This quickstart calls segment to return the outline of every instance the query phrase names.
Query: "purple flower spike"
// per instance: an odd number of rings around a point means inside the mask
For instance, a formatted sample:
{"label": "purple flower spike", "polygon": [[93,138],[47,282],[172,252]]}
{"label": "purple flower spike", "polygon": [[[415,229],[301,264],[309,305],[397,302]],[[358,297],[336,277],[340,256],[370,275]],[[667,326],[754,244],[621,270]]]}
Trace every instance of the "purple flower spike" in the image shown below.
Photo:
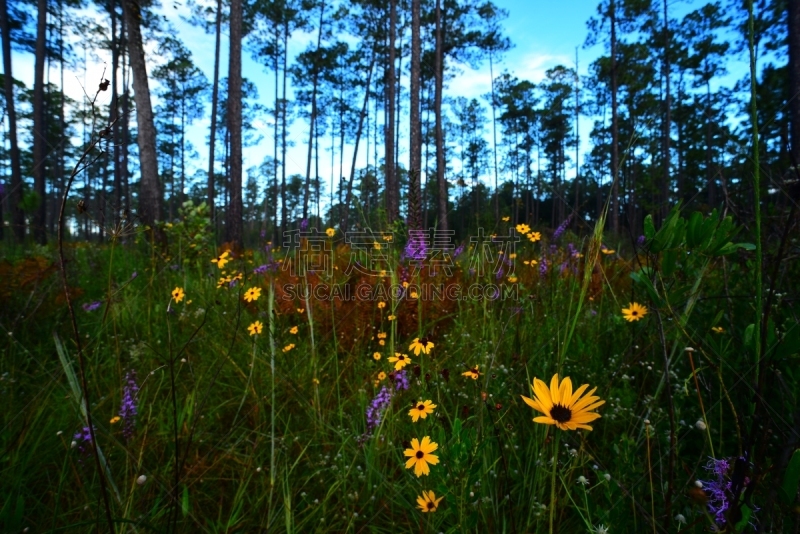
{"label": "purple flower spike", "polygon": [[139,387],[136,381],[136,372],[132,370],[126,374],[126,383],[123,389],[123,397],[119,415],[123,422],[123,434],[128,441],[132,436],[135,426],[135,419],[138,413],[138,395]]}
{"label": "purple flower spike", "polygon": [[102,305],[102,301],[95,301],[91,303],[86,303],[82,305],[82,308],[87,312],[91,312],[96,310]]}

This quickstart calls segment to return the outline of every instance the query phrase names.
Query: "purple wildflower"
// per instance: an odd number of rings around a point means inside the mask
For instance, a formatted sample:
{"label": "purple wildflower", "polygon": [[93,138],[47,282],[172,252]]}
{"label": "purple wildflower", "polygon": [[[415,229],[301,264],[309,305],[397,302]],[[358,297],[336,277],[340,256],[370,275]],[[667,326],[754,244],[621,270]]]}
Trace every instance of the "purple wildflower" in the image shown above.
{"label": "purple wildflower", "polygon": [[504,270],[502,266],[501,266],[496,273],[496,280],[500,280],[504,275]]}
{"label": "purple wildflower", "polygon": [[87,303],[83,304],[82,307],[86,312],[91,312],[96,310],[102,305],[102,301],[93,301],[95,302]]}
{"label": "purple wildflower", "polygon": [[637,246],[641,247],[642,246],[645,244],[646,239],[644,235],[640,235],[637,240]]}
{"label": "purple wildflower", "polygon": [[409,383],[406,371],[405,370],[401,370],[394,373],[395,386],[397,390],[409,390]]}
{"label": "purple wildflower", "polygon": [[371,431],[375,428],[380,425],[383,413],[390,404],[392,395],[391,389],[385,386],[384,386],[372,401],[368,407],[366,412],[367,422],[367,433],[371,434]]}
{"label": "purple wildflower", "polygon": [[89,427],[85,425],[82,430],[74,434],[73,439],[78,450],[83,454],[88,454],[92,449],[92,436]]}
{"label": "purple wildflower", "polygon": [[463,253],[464,249],[465,248],[463,243],[456,248],[453,254],[453,259],[457,258],[457,257]]}
{"label": "purple wildflower", "polygon": [[123,389],[123,396],[119,415],[124,424],[123,431],[125,438],[129,440],[132,437],[135,426],[135,418],[138,413],[138,395],[139,387],[136,381],[136,372],[132,370],[126,374],[126,383]]}
{"label": "purple wildflower", "polygon": [[307,230],[309,222],[307,218],[303,218],[300,223],[300,230],[304,231]]}
{"label": "purple wildflower", "polygon": [[543,276],[547,274],[548,270],[548,263],[546,257],[542,256],[540,259],[539,264],[539,272],[541,276]]}
{"label": "purple wildflower", "polygon": [[409,230],[410,236],[402,255],[407,259],[419,262],[425,260],[428,254],[426,240],[426,232],[422,230]]}
{"label": "purple wildflower", "polygon": [[571,214],[558,226],[553,235],[553,240],[557,240],[566,230],[570,223],[572,218],[572,214]]}
{"label": "purple wildflower", "polygon": [[131,274],[131,280],[135,279],[138,275],[138,273],[139,272],[135,271]]}
{"label": "purple wildflower", "polygon": [[[708,481],[702,481],[705,490],[708,496],[708,504],[709,511],[715,518],[716,523],[721,526],[726,524],[726,514],[730,507],[731,502],[735,496],[734,494],[738,489],[733,488],[731,477],[733,474],[733,469],[728,459],[719,459],[710,458],[705,468],[714,475],[715,479]],[[745,477],[743,487],[746,487],[749,483],[749,478]],[[745,461],[742,457],[740,461]]]}

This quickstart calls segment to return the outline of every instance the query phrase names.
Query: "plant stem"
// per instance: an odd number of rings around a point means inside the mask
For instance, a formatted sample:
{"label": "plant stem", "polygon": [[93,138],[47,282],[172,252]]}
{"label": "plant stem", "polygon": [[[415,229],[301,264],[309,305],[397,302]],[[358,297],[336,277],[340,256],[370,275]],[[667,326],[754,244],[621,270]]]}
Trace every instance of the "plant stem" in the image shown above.
{"label": "plant stem", "polygon": [[756,265],[756,318],[754,330],[755,338],[755,383],[758,384],[761,353],[761,347],[762,327],[767,326],[762,324],[762,256],[761,233],[760,191],[759,146],[756,91],[756,63],[754,43],[754,28],[753,5],[752,0],[748,0],[748,12],[749,16],[748,25],[750,61],[751,95],[751,114],[754,172],[753,177],[753,197],[755,217]]}

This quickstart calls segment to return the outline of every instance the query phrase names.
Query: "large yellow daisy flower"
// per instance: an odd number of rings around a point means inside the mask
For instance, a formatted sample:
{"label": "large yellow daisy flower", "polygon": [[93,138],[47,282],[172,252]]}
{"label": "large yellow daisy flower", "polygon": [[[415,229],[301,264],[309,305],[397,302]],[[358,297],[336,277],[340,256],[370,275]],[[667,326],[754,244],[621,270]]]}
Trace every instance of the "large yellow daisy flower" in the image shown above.
{"label": "large yellow daisy flower", "polygon": [[411,448],[404,451],[404,455],[409,458],[404,466],[408,469],[414,467],[414,472],[417,477],[423,475],[427,475],[431,472],[428,464],[435,465],[439,463],[438,455],[430,454],[438,448],[438,444],[430,440],[429,436],[424,436],[421,442],[414,437],[411,441]]}
{"label": "large yellow daisy flower", "polygon": [[395,370],[400,370],[412,361],[410,359],[407,355],[399,353],[395,353],[395,355],[388,358],[388,362],[395,363]]}
{"label": "large yellow daisy flower", "polygon": [[632,322],[642,319],[644,315],[646,315],[648,311],[646,307],[635,302],[632,302],[629,308],[623,308],[622,311],[624,317],[627,321]]}
{"label": "large yellow daisy flower", "polygon": [[418,507],[423,513],[432,512],[436,512],[439,502],[445,497],[440,497],[437,499],[433,491],[424,491],[423,489],[422,495],[417,498]]}
{"label": "large yellow daisy flower", "polygon": [[415,356],[418,356],[421,351],[425,354],[429,354],[430,350],[434,347],[434,343],[429,340],[425,337],[421,338],[415,338],[409,346],[409,351],[414,351]]}
{"label": "large yellow daisy flower", "polygon": [[257,301],[261,294],[261,288],[251,288],[246,291],[244,295],[244,299],[248,302]]}
{"label": "large yellow daisy flower", "polygon": [[589,385],[585,384],[573,392],[571,380],[567,377],[559,383],[558,373],[552,377],[549,389],[542,380],[535,378],[532,385],[536,399],[531,399],[523,395],[522,400],[531,407],[546,415],[533,418],[534,422],[554,425],[563,430],[574,430],[581,428],[592,431],[588,423],[602,417],[592,411],[606,402],[598,397],[592,395],[597,388],[592,389],[587,395],[582,397]]}
{"label": "large yellow daisy flower", "polygon": [[413,406],[408,413],[412,418],[412,422],[417,422],[419,418],[426,419],[428,414],[432,414],[437,405],[433,404],[431,400],[426,400],[424,401],[416,402]]}

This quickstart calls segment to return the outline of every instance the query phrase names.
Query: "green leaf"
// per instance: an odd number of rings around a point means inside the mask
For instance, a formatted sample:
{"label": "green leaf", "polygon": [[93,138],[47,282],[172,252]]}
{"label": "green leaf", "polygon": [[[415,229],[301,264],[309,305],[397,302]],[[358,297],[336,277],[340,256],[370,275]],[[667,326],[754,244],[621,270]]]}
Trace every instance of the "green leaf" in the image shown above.
{"label": "green leaf", "polygon": [[749,522],[752,514],[752,510],[747,504],[743,504],[741,510],[742,516],[740,520],[736,523],[735,528],[736,532],[743,530],[744,528]]}
{"label": "green leaf", "polygon": [[667,277],[671,277],[674,273],[676,267],[679,250],[677,249],[671,249],[665,251],[663,255],[662,262],[662,270],[663,274]]}
{"label": "green leaf", "polygon": [[800,486],[800,449],[794,450],[794,452],[784,475],[782,484],[779,493],[780,498],[786,505],[790,505],[793,503],[798,491],[798,486]]}
{"label": "green leaf", "polygon": [[660,306],[661,300],[658,294],[649,277],[648,277],[643,273],[644,269],[640,271],[631,273],[630,276],[635,282],[643,286],[647,293],[650,299],[656,306]]}
{"label": "green leaf", "polygon": [[189,493],[188,486],[184,485],[183,487],[181,503],[181,510],[184,517],[188,516],[190,509]]}
{"label": "green leaf", "polygon": [[656,232],[652,217],[652,215],[647,215],[644,221],[644,234],[647,240],[651,240],[655,236]]}

